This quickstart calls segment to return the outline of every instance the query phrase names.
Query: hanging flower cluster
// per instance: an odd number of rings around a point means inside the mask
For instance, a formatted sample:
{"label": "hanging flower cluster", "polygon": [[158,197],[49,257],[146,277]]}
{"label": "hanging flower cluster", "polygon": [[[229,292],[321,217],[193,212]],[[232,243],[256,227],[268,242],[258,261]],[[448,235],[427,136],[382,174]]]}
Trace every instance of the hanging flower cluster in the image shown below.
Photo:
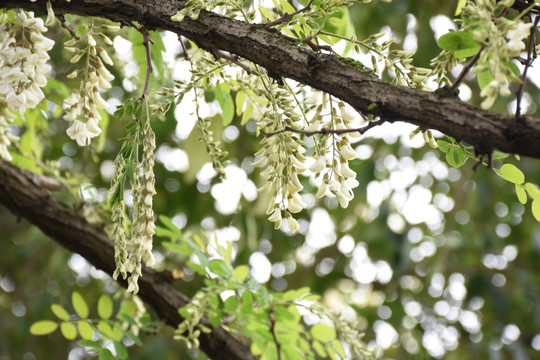
{"label": "hanging flower cluster", "polygon": [[[153,197],[156,193],[155,188],[155,178],[153,170],[155,159],[155,135],[151,127],[148,100],[144,95],[143,98],[134,99],[124,106],[127,111],[131,121],[126,127],[127,133],[121,150],[114,162],[115,172],[110,188],[109,201],[112,206],[112,225],[108,232],[115,244],[115,257],[116,269],[113,275],[114,280],[120,275],[124,279],[128,278],[128,292],[138,293],[138,279],[142,274],[142,262],[151,267],[156,262],[152,253],[152,239],[155,232],[153,205]],[[132,225],[128,235],[128,228],[127,223],[129,218],[125,212],[124,191],[128,178],[131,184],[131,191],[133,198],[133,209],[131,217]],[[143,147],[140,152],[141,142]]]}
{"label": "hanging flower cluster", "polygon": [[[306,171],[304,152],[303,141],[295,134],[285,132],[265,137],[262,141],[263,147],[255,155],[261,158],[251,165],[255,167],[266,167],[260,175],[267,183],[258,190],[262,192],[270,192],[272,197],[266,212],[276,229],[280,229],[284,212],[289,228],[294,234],[299,228],[299,224],[292,214],[302,211],[306,206],[299,194],[303,187],[298,178],[298,174]],[[299,121],[303,118],[295,112],[294,107],[283,102],[281,104],[283,112],[279,112],[273,107],[262,116],[257,125],[268,133],[281,130],[287,126],[296,129],[300,129]],[[277,98],[285,98],[289,95],[280,88],[274,88],[273,95]]]}
{"label": "hanging flower cluster", "polygon": [[152,253],[153,244],[152,239],[155,232],[154,213],[152,207],[155,190],[155,179],[153,170],[155,159],[154,151],[156,146],[155,141],[155,135],[151,128],[148,120],[144,126],[142,134],[143,142],[143,150],[142,159],[136,170],[139,174],[134,174],[134,180],[132,185],[133,201],[133,227],[131,233],[131,238],[127,247],[128,257],[126,265],[126,270],[132,273],[129,281],[128,292],[138,293],[138,278],[141,274],[141,267],[142,259],[146,254],[146,266],[150,267],[154,265],[155,259]]}
{"label": "hanging flower cluster", "polygon": [[481,105],[485,109],[490,108],[494,103],[498,95],[510,96],[509,81],[521,83],[520,79],[515,75],[508,64],[526,48],[523,39],[529,36],[532,23],[525,24],[520,18],[510,19],[503,16],[492,16],[502,12],[513,4],[513,0],[498,1],[494,0],[480,0],[475,2],[468,2],[463,9],[463,17],[468,20],[464,23],[464,30],[471,31],[476,42],[483,47],[478,63],[473,70],[473,74],[478,74],[488,72],[493,79],[482,89],[481,96],[485,98]]}
{"label": "hanging flower cluster", "polygon": [[[356,173],[350,169],[348,162],[358,157],[357,153],[352,149],[347,135],[328,134],[324,136],[321,141],[319,150],[316,155],[315,161],[309,170],[314,173],[319,177],[323,178],[317,192],[316,197],[321,198],[329,191],[336,197],[343,208],[346,208],[354,196],[352,189],[360,185],[356,179]],[[325,125],[331,126],[337,130],[350,129],[355,116],[347,110],[344,103],[340,102],[338,105],[341,116],[336,116],[334,107],[331,109],[332,113],[332,118],[329,123]],[[310,128],[311,131],[318,130],[325,124],[321,121],[317,121]]]}
{"label": "hanging flower cluster", "polygon": [[[48,31],[43,20],[35,17],[33,12],[26,12],[21,10],[17,13],[12,21],[0,24],[0,77],[1,81],[0,86],[0,136],[0,158],[10,161],[11,156],[6,148],[18,138],[11,134],[8,129],[9,125],[16,117],[11,111],[23,114],[28,109],[35,108],[45,97],[42,89],[47,83],[46,75],[52,67],[47,64],[49,57],[47,52],[53,47],[54,41],[47,38],[41,33]],[[50,8],[47,24],[54,22],[54,15]],[[0,14],[0,23],[4,21],[7,14]],[[16,36],[20,33],[20,40],[16,41]]]}
{"label": "hanging flower cluster", "polygon": [[[274,222],[276,229],[280,228],[284,212],[290,230],[294,233],[299,229],[299,225],[292,214],[301,212],[306,206],[299,193],[303,188],[297,176],[306,170],[306,161],[304,143],[294,131],[283,131],[287,128],[307,133],[320,131],[324,128],[334,130],[351,130],[356,116],[348,110],[343,102],[339,102],[337,108],[332,106],[332,101],[328,99],[328,95],[324,94],[321,102],[321,95],[316,92],[304,101],[308,106],[307,111],[315,110],[310,126],[302,128],[301,123],[305,118],[295,112],[295,109],[282,99],[288,96],[279,89],[274,89],[276,97],[280,96],[279,104],[283,112],[267,111],[258,123],[266,135],[261,143],[264,147],[256,153],[257,159],[251,166],[265,168],[259,176],[266,181],[265,185],[258,190],[262,192],[269,192],[273,195],[266,211],[270,221]],[[343,208],[347,207],[354,195],[352,190],[360,184],[356,179],[356,174],[349,166],[348,162],[358,157],[356,151],[352,148],[347,134],[328,133],[322,136],[313,157],[315,161],[308,169],[322,181],[315,197],[320,198],[330,192],[335,196]],[[321,112],[329,107],[330,114],[325,120]]]}
{"label": "hanging flower cluster", "polygon": [[[99,125],[101,117],[97,109],[105,109],[107,104],[100,94],[100,89],[107,89],[111,88],[110,82],[115,78],[107,69],[103,64],[114,65],[107,52],[104,48],[98,46],[94,36],[101,38],[108,45],[112,45],[112,41],[104,34],[100,32],[95,33],[92,21],[86,28],[85,35],[79,39],[73,38],[64,43],[65,49],[73,54],[70,63],[76,63],[84,57],[86,60],[86,66],[82,69],[75,70],[66,77],[73,79],[81,75],[81,84],[79,89],[72,92],[71,96],[64,101],[64,107],[66,110],[65,120],[71,123],[67,131],[67,135],[72,139],[76,141],[79,146],[85,146],[90,144],[92,138],[98,136],[101,132]],[[79,42],[85,47],[81,48],[76,46]],[[112,26],[107,26],[107,29],[114,30]]]}

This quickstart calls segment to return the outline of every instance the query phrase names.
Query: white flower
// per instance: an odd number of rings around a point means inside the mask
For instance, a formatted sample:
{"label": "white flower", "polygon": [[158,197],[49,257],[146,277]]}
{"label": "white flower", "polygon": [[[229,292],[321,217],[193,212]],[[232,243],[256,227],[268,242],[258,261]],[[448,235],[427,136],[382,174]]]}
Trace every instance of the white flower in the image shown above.
{"label": "white flower", "polygon": [[344,122],[347,123],[352,122],[355,118],[355,114],[347,110],[348,109],[344,106],[342,107],[340,107],[341,116]]}
{"label": "white flower", "polygon": [[507,39],[509,40],[507,45],[512,54],[517,55],[526,47],[522,40],[530,35],[530,29],[533,24],[531,23],[526,24],[520,21],[513,29],[509,30],[506,34]]}
{"label": "white flower", "polygon": [[339,151],[343,159],[347,160],[351,160],[356,158],[359,156],[358,155],[354,149],[347,143],[344,143],[346,144],[340,146],[339,149]]}
{"label": "white flower", "polygon": [[281,211],[280,209],[276,207],[273,212],[271,216],[268,219],[269,221],[274,222],[281,221],[282,217],[281,215]]}
{"label": "white flower", "polygon": [[323,181],[319,187],[317,192],[315,196],[317,197],[315,198],[322,198],[325,194],[328,187],[328,185],[327,183]]}
{"label": "white flower", "polygon": [[346,178],[354,178],[356,177],[356,173],[352,170],[349,167],[347,162],[342,162],[341,165],[341,174]]}
{"label": "white flower", "polygon": [[310,166],[309,170],[314,173],[317,173],[323,170],[324,170],[326,163],[326,157],[324,153],[320,155],[319,156],[315,162]]}
{"label": "white flower", "polygon": [[313,131],[317,131],[320,130],[321,126],[321,121],[317,119],[318,120],[313,121],[308,127],[304,128],[304,131],[309,132]]}
{"label": "white flower", "polygon": [[41,51],[46,52],[52,49],[55,43],[54,40],[48,38],[39,33],[32,32],[30,36],[31,39],[34,43],[34,48]]}
{"label": "white flower", "polygon": [[314,105],[320,102],[320,97],[319,93],[316,92],[312,94],[312,95],[305,99],[305,103],[310,105]]}
{"label": "white flower", "polygon": [[345,196],[340,192],[339,191],[336,195],[337,198],[339,202],[341,207],[343,208],[347,208],[349,203],[350,199]]}
{"label": "white flower", "polygon": [[89,145],[92,137],[95,137],[95,135],[91,133],[88,129],[86,124],[78,120],[74,120],[71,126],[67,130],[67,135],[72,139],[76,141],[79,146],[84,146]]}
{"label": "white flower", "polygon": [[299,224],[291,215],[287,214],[287,219],[289,228],[292,233],[294,233],[299,230]]}
{"label": "white flower", "polygon": [[288,202],[287,207],[291,213],[297,213],[303,210],[306,206],[306,205],[301,199],[300,197],[296,192],[293,196],[288,199]]}
{"label": "white flower", "polygon": [[11,110],[18,112],[24,113],[25,110],[26,112],[26,96],[24,92],[18,95],[13,92],[12,92],[7,95],[6,99],[7,105]]}

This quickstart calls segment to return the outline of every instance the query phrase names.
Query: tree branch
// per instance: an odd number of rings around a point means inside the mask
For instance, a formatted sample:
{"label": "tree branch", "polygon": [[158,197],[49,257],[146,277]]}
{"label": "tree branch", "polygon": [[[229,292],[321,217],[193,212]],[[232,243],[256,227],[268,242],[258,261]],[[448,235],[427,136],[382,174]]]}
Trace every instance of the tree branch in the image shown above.
{"label": "tree branch", "polygon": [[[56,199],[47,191],[48,187],[44,185],[43,177],[18,168],[0,159],[0,202],[17,216],[25,218],[34,225],[61,245],[73,252],[79,253],[93,265],[111,275],[115,268],[113,243],[107,236],[101,227],[89,224],[81,215]],[[139,278],[139,296],[148,304],[153,307],[166,324],[175,327],[184,319],[178,313],[178,308],[187,305],[190,300],[173,286],[171,276],[165,272],[159,272],[143,267],[143,276]],[[229,359],[254,360],[255,358],[245,346],[220,328],[214,328],[211,334],[202,333],[199,339],[203,351],[213,359],[231,360]],[[126,287],[128,282],[118,281],[122,286]],[[203,324],[212,327],[206,319]]]}
{"label": "tree branch", "polygon": [[[487,111],[465,103],[454,97],[443,96],[441,92],[431,93],[393,85],[340,62],[332,55],[317,53],[290,43],[280,37],[277,31],[263,25],[249,24],[219,15],[202,11],[197,20],[185,19],[181,22],[175,22],[170,19],[185,4],[186,0],[150,0],[146,1],[128,0],[54,0],[53,7],[56,14],[68,13],[87,16],[97,16],[116,21],[137,21],[148,29],[168,30],[188,38],[209,51],[222,50],[249,60],[266,68],[269,72],[278,76],[290,78],[326,92],[343,100],[364,114],[372,114],[390,122],[403,121],[419,126],[424,129],[436,129],[459,140],[466,141],[482,153],[488,153],[496,149],[509,153],[540,158],[540,120],[524,116],[518,123],[513,116]],[[46,0],[4,0],[1,6],[19,8],[46,12]]]}

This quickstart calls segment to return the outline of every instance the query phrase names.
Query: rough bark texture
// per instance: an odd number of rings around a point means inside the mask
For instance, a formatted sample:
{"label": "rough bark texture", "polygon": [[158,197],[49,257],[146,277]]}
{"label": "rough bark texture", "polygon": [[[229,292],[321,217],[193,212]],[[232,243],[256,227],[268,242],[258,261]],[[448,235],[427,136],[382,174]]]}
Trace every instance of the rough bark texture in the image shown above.
{"label": "rough bark texture", "polygon": [[[486,111],[464,103],[456,98],[393,85],[341,63],[332,56],[318,53],[294,45],[281,38],[272,30],[260,25],[253,25],[203,11],[197,21],[186,18],[183,22],[175,22],[170,19],[183,5],[186,1],[162,0],[151,0],[147,1],[129,0],[53,0],[52,5],[57,14],[67,13],[101,17],[116,21],[137,21],[149,29],[173,31],[186,37],[208,50],[224,50],[250,60],[266,68],[272,76],[287,77],[329,93],[345,101],[358,110],[366,114],[371,113],[388,121],[405,121],[427,129],[436,129],[457,139],[466,141],[474,146],[478,153],[488,153],[495,149],[510,153],[540,158],[540,120],[525,117],[517,121],[513,116]],[[2,2],[2,7],[18,7],[45,12],[46,0],[29,1],[6,0]]]}
{"label": "rough bark texture", "polygon": [[[66,248],[83,256],[93,265],[111,275],[115,269],[113,244],[101,227],[89,224],[81,215],[56,199],[46,189],[47,185],[41,176],[20,169],[10,164],[0,160],[0,202],[16,215],[25,218],[53,239]],[[175,288],[168,273],[160,273],[147,268],[143,268],[143,276],[139,278],[139,296],[148,304],[153,307],[162,319],[169,325],[175,327],[183,320],[177,310],[188,303],[189,299]],[[201,349],[213,359],[229,360],[234,359],[251,360],[255,359],[246,347],[221,329],[217,328],[210,334],[200,334]],[[125,281],[120,281],[123,286],[127,285]]]}

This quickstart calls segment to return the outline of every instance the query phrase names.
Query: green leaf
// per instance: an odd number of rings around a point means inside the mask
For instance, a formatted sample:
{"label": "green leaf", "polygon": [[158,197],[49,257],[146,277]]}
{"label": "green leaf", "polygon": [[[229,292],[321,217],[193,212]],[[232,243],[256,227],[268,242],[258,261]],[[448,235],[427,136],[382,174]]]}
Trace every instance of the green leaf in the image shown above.
{"label": "green leaf", "polygon": [[467,157],[467,156],[461,147],[457,146],[451,146],[446,154],[446,159],[448,163],[449,164],[455,168],[458,168],[465,164]]}
{"label": "green leaf", "polygon": [[230,313],[235,313],[238,309],[238,307],[239,303],[237,298],[236,295],[232,295],[225,300],[224,305],[225,310],[229,312]]}
{"label": "green leaf", "polygon": [[[162,242],[162,246],[167,249],[184,255],[192,255],[194,251],[189,247],[184,245],[179,244],[170,242]],[[158,231],[157,230],[158,228],[156,227],[156,235],[158,235]]]}
{"label": "green leaf", "polygon": [[[120,309],[117,315],[117,317],[125,321],[127,321],[131,323],[131,325],[136,325],[136,320],[135,322],[132,318],[137,310],[137,306],[134,301],[127,301],[122,304]],[[128,320],[123,319],[126,317],[129,319],[133,320],[133,324]]]}
{"label": "green leaf", "polygon": [[189,308],[187,307],[183,307],[178,309],[178,313],[184,318],[187,319],[191,319],[189,318],[193,317],[193,313],[189,312]]}
{"label": "green leaf", "polygon": [[525,184],[525,188],[529,194],[533,199],[540,199],[540,192],[535,184],[528,182]]}
{"label": "green leaf", "polygon": [[198,264],[188,261],[186,264],[187,266],[196,272],[200,275],[204,276],[208,274],[207,273],[205,269],[201,266]]}
{"label": "green leaf", "polygon": [[55,331],[58,327],[58,323],[48,320],[44,320],[33,323],[30,328],[30,333],[34,335],[47,335]]}
{"label": "green leaf", "polygon": [[484,89],[485,85],[486,86],[494,79],[490,71],[484,71],[486,72],[482,72],[477,75],[477,79],[480,89]]}
{"label": "green leaf", "polygon": [[290,14],[295,12],[295,11],[294,7],[285,0],[279,0],[280,5],[281,5],[286,12]]}
{"label": "green leaf", "polygon": [[322,342],[328,342],[336,339],[336,332],[334,328],[328,325],[321,323],[320,323],[313,325],[310,331],[310,332],[314,339],[318,340]]}
{"label": "green leaf", "polygon": [[532,203],[531,208],[533,214],[536,220],[540,222],[540,200],[538,199],[534,199]]}
{"label": "green leaf", "polygon": [[117,356],[119,359],[124,360],[128,358],[128,352],[125,346],[119,341],[114,340],[113,343]]}
{"label": "green leaf", "polygon": [[504,164],[499,170],[499,175],[506,180],[515,184],[522,184],[525,180],[525,178],[523,172],[514,165],[512,164]]}
{"label": "green leaf", "polygon": [[82,340],[77,341],[77,343],[79,346],[88,347],[92,350],[96,352],[98,352],[101,347],[102,347],[100,343],[97,341],[90,340],[86,339],[82,339]]}
{"label": "green leaf", "polygon": [[466,31],[452,31],[440,37],[437,42],[440,48],[449,51],[454,52],[455,56],[459,58],[464,58],[472,56],[476,54],[480,50],[481,46],[475,42],[472,32]]}
{"label": "green leaf", "polygon": [[459,15],[461,12],[463,7],[466,5],[467,1],[468,0],[459,0],[457,5],[456,8],[454,15],[455,16]]}
{"label": "green leaf", "polygon": [[241,123],[241,125],[245,125],[249,120],[253,112],[254,108],[253,104],[249,102],[242,116]]}
{"label": "green leaf", "polygon": [[250,291],[246,291],[242,294],[241,301],[241,306],[240,311],[244,314],[249,314],[253,310],[252,306],[253,302],[253,295]]}
{"label": "green leaf", "polygon": [[217,275],[223,276],[224,277],[228,275],[232,274],[231,268],[222,260],[217,259],[210,261],[210,262],[208,267],[210,271]]}
{"label": "green leaf", "polygon": [[241,282],[243,282],[247,277],[249,273],[249,267],[246,265],[240,265],[234,269],[234,275],[237,280]]}
{"label": "green leaf", "polygon": [[439,149],[445,153],[453,146],[451,144],[443,140],[437,140],[437,142]]}
{"label": "green leaf", "polygon": [[273,19],[273,18],[269,10],[264,7],[263,5],[259,4],[258,6],[259,10],[263,16],[264,17],[268,20],[272,21]]}
{"label": "green leaf", "polygon": [[232,122],[234,115],[234,103],[231,96],[228,92],[224,90],[222,84],[218,84],[216,87],[216,99],[220,105],[222,110],[223,116],[223,126],[227,126]]}
{"label": "green leaf", "polygon": [[525,190],[521,185],[517,184],[515,184],[516,196],[517,194],[518,199],[521,204],[526,204],[528,197],[527,199],[527,194]]}
{"label": "green leaf", "polygon": [[104,294],[99,298],[97,307],[98,315],[103,319],[108,319],[112,316],[113,310],[113,303],[111,297],[105,294]]}
{"label": "green leaf", "polygon": [[80,320],[77,325],[79,333],[82,339],[89,340],[93,339],[93,332],[94,334],[92,327],[88,322],[87,320]]}
{"label": "green leaf", "polygon": [[257,294],[260,298],[262,301],[266,303],[268,300],[268,291],[266,287],[262,285],[257,289]]}
{"label": "green leaf", "polygon": [[51,307],[51,309],[55,316],[57,316],[60,320],[64,320],[65,321],[69,320],[69,314],[65,308],[60,305],[56,304],[52,304]]}
{"label": "green leaf", "polygon": [[275,309],[275,317],[277,321],[277,322],[284,323],[297,323],[300,319],[300,315],[297,310],[295,306],[290,307],[280,306],[276,306]]}
{"label": "green leaf", "polygon": [[60,329],[63,336],[68,340],[74,340],[77,336],[77,330],[74,324],[70,322],[64,322],[60,324]]}
{"label": "green leaf", "polygon": [[334,343],[334,347],[337,353],[341,358],[345,359],[346,357],[346,355],[345,350],[341,341],[337,340]]}
{"label": "green leaf", "polygon": [[246,97],[244,92],[242,91],[238,91],[236,95],[235,106],[236,104],[236,115],[240,116],[241,115],[243,111],[243,107],[245,102]]}
{"label": "green leaf", "polygon": [[139,337],[132,333],[132,331],[127,331],[126,334],[136,345],[141,346],[142,346],[142,341]]}
{"label": "green leaf", "polygon": [[159,218],[160,222],[168,228],[171,232],[175,234],[177,238],[180,238],[182,236],[182,232],[181,231],[173,222],[170,218],[164,215],[160,215]]}
{"label": "green leaf", "polygon": [[337,355],[334,350],[332,346],[329,343],[326,348],[328,355],[331,360],[338,360]]}
{"label": "green leaf", "polygon": [[88,307],[83,297],[78,292],[74,291],[72,294],[72,303],[75,310],[81,319],[85,319],[87,318],[89,314]]}
{"label": "green leaf", "polygon": [[106,337],[110,339],[113,337],[113,332],[111,327],[108,323],[104,321],[100,321],[98,325],[98,329],[101,334]]}
{"label": "green leaf", "polygon": [[315,340],[312,344],[313,348],[319,356],[325,358],[327,355],[326,351],[324,347],[319,341]]}
{"label": "green leaf", "polygon": [[115,360],[115,358],[111,351],[110,350],[106,348],[102,348],[99,352],[98,360]]}

